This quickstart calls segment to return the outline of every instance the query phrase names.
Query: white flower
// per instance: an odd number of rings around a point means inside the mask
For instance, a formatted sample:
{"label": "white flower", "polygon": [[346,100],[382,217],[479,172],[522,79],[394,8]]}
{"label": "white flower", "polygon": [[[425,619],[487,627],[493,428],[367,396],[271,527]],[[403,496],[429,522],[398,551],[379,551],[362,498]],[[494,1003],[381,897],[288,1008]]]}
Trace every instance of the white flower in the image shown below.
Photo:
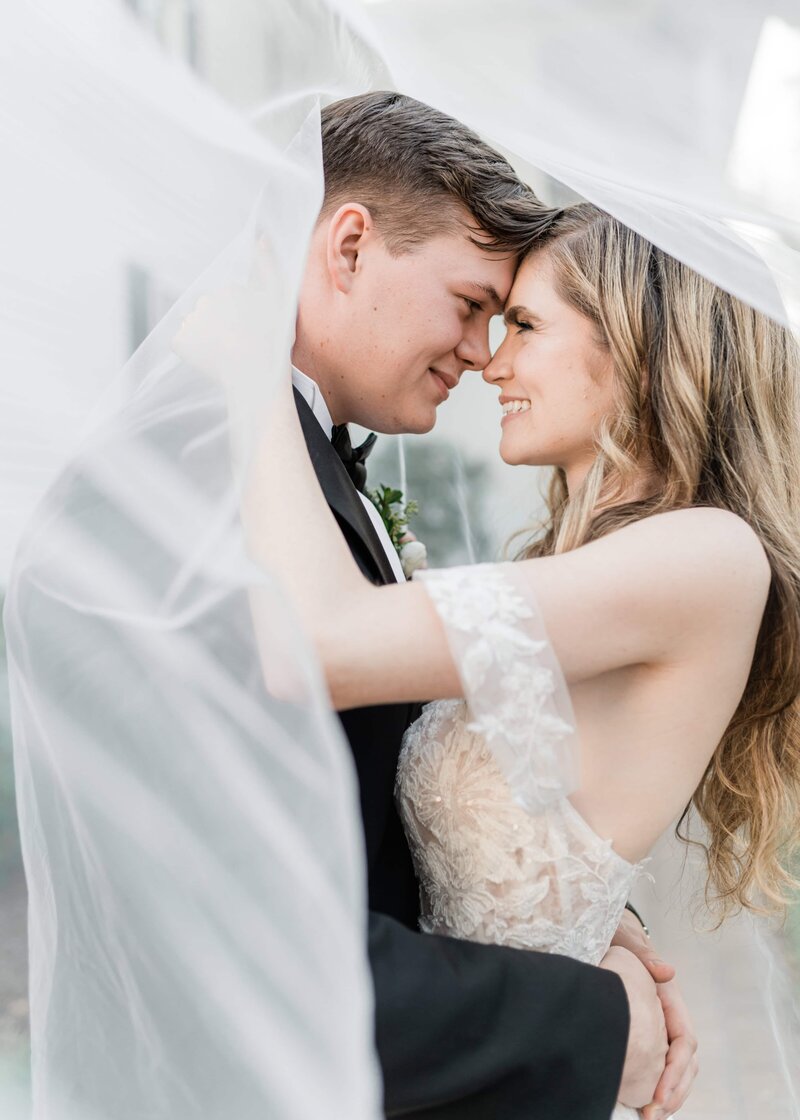
{"label": "white flower", "polygon": [[427,567],[427,550],[425,545],[421,542],[417,540],[412,540],[405,543],[401,548],[399,554],[403,571],[407,579],[411,579],[414,572]]}

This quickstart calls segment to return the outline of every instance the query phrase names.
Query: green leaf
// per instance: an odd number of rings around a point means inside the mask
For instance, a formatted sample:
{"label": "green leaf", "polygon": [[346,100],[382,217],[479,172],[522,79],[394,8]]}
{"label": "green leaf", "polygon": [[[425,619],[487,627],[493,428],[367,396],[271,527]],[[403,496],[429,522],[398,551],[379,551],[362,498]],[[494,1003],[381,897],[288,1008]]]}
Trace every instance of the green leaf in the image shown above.
{"label": "green leaf", "polygon": [[367,492],[367,495],[376,507],[383,521],[393,545],[399,554],[402,547],[402,539],[405,535],[410,517],[418,512],[418,504],[413,501],[404,502],[401,490],[382,484],[375,489]]}

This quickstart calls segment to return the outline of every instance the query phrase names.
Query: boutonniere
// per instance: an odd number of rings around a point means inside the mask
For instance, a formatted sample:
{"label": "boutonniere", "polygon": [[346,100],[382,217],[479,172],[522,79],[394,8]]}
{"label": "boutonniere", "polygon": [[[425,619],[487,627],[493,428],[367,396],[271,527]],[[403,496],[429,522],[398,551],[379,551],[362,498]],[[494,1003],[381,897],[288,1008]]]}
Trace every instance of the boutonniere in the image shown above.
{"label": "boutonniere", "polygon": [[419,512],[418,503],[412,500],[405,500],[402,491],[382,484],[377,489],[368,491],[367,495],[376,507],[383,521],[393,546],[397,552],[406,578],[410,579],[416,569],[427,567],[427,551],[425,545],[411,534],[408,529],[409,519]]}

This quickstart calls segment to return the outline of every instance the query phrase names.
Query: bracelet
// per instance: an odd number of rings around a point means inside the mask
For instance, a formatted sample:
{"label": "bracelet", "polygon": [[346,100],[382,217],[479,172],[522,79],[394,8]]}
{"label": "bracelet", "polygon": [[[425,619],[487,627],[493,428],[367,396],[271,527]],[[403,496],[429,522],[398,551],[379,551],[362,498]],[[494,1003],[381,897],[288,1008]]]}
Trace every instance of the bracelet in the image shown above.
{"label": "bracelet", "polygon": [[651,938],[650,930],[638,912],[629,901],[627,902],[625,908],[631,912],[640,924],[646,937]]}

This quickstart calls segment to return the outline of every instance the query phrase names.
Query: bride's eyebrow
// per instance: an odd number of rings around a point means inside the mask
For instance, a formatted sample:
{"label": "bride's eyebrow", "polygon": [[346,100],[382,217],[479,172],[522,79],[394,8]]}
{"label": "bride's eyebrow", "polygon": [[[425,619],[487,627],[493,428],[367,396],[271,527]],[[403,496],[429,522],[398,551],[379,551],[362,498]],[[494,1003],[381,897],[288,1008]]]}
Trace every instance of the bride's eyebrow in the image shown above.
{"label": "bride's eyebrow", "polygon": [[515,305],[505,309],[503,313],[503,319],[506,326],[511,326],[521,319],[535,323],[540,323],[541,319],[530,309],[522,305]]}

